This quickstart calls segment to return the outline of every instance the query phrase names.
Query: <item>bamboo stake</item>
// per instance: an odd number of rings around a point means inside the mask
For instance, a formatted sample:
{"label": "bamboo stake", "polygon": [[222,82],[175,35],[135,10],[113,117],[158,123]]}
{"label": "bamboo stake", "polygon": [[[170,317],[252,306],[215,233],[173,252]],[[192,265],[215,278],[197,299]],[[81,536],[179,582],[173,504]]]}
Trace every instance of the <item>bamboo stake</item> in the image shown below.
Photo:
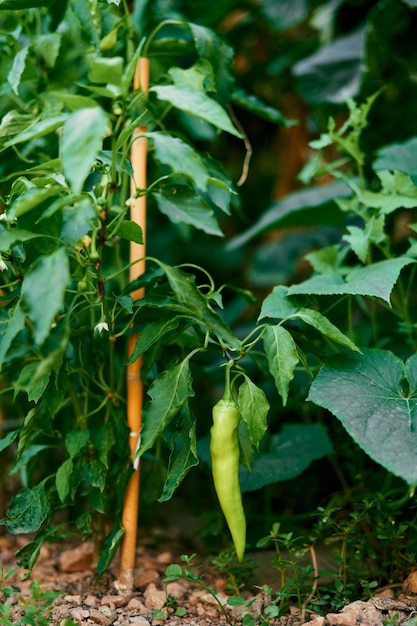
{"label": "bamboo stake", "polygon": [[[143,387],[140,375],[142,362],[140,358],[127,367],[127,417],[130,430],[130,441],[131,457],[134,469],[126,491],[122,519],[122,523],[125,533],[123,537],[121,548],[120,575],[118,584],[119,590],[127,594],[132,594],[134,585],[134,573],[139,505],[140,475],[139,463],[135,456],[140,440],[140,431],[142,423]],[[130,243],[130,281],[134,280],[144,273],[145,269],[146,241],[146,195],[141,195],[132,203],[130,219],[141,226],[143,234],[143,244]],[[131,152],[131,162],[133,170],[133,176],[131,182],[131,195],[134,196],[137,188],[146,189],[147,138],[140,135],[146,132],[146,127],[142,126],[134,130]],[[134,83],[134,89],[140,89],[146,93],[149,86],[149,60],[145,58],[140,58],[135,74]],[[130,356],[135,346],[137,335],[130,335],[128,342],[128,351]],[[132,292],[132,298],[137,299],[143,297],[143,288]]]}

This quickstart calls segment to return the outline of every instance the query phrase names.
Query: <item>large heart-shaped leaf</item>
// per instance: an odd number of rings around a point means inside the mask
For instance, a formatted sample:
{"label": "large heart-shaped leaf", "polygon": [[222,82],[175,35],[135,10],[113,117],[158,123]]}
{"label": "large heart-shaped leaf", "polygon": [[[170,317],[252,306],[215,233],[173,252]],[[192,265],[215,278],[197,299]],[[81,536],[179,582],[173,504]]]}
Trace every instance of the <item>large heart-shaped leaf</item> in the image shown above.
{"label": "large heart-shaped leaf", "polygon": [[349,353],[336,355],[323,366],[311,387],[308,398],[316,404],[331,411],[342,423],[348,432],[370,457],[394,474],[400,476],[409,484],[417,484],[417,354],[413,355],[405,363],[391,352],[377,349],[363,351],[363,355]]}
{"label": "large heart-shaped leaf", "polygon": [[301,474],[312,462],[332,453],[332,446],[326,431],[321,424],[284,424],[282,430],[279,434],[272,437],[268,451],[260,454],[255,454],[251,472],[241,465],[239,471],[241,489],[244,492],[256,490],[273,483],[291,479]]}

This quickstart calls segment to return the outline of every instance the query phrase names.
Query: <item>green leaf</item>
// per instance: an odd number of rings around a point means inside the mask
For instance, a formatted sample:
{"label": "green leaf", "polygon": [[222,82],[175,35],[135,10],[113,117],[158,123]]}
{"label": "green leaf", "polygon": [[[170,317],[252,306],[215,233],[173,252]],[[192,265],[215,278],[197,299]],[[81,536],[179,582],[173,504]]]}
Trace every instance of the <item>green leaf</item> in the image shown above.
{"label": "green leaf", "polygon": [[195,47],[199,55],[200,60],[208,62],[213,70],[216,96],[222,104],[229,102],[234,82],[233,64],[234,52],[231,46],[218,34],[213,29],[205,27],[199,24],[188,22],[187,25],[192,35]]}
{"label": "green leaf", "polygon": [[287,320],[293,318],[301,319],[305,323],[315,328],[330,340],[353,350],[359,350],[352,341],[348,338],[322,314],[315,310],[298,306],[288,296],[289,289],[284,286],[277,286],[273,290],[265,299],[262,305],[258,321],[266,318]]}
{"label": "green leaf", "polygon": [[68,117],[68,114],[62,114],[49,118],[45,119],[33,124],[28,128],[15,136],[5,144],[5,148],[21,143],[25,143],[37,138],[44,136],[55,131],[62,126],[63,126]]}
{"label": "green leaf", "polygon": [[[166,275],[170,285],[180,303],[187,307],[191,315],[220,339],[224,347],[228,347],[239,351],[241,347],[241,343],[236,337],[218,314],[212,309],[209,301],[200,291],[196,286],[194,276],[183,272],[177,268],[159,262],[160,267],[162,268]],[[174,307],[174,311],[179,309]]]}
{"label": "green leaf", "polygon": [[258,221],[240,235],[230,239],[227,245],[227,249],[234,249],[243,245],[255,237],[275,228],[287,228],[301,225],[305,227],[310,225],[329,224],[342,227],[344,223],[343,215],[336,207],[335,198],[345,196],[351,196],[351,189],[344,182],[336,182],[328,185],[324,185],[290,193],[283,199],[273,203],[264,213]]}
{"label": "green leaf", "polygon": [[252,94],[248,94],[242,89],[236,89],[233,93],[232,99],[233,103],[242,108],[249,111],[258,117],[260,117],[268,121],[278,124],[282,124],[286,126],[290,125],[290,124],[278,109],[266,104],[258,97]]}
{"label": "green leaf", "polygon": [[209,174],[199,154],[188,144],[176,137],[159,132],[153,132],[145,134],[152,142],[154,147],[154,156],[157,161],[168,166],[177,174],[181,174],[192,179],[201,191],[206,191],[208,183]]}
{"label": "green leaf", "polygon": [[65,437],[65,447],[69,454],[71,459],[74,459],[82,450],[86,445],[89,440],[89,431],[86,429],[75,429],[68,432]]}
{"label": "green leaf", "polygon": [[366,225],[364,229],[353,226],[346,226],[349,234],[343,236],[343,240],[347,241],[355,253],[362,262],[366,263],[370,246],[373,243],[382,243],[386,237],[384,230],[385,222],[384,214],[377,217],[373,216]]}
{"label": "green leaf", "polygon": [[19,430],[15,430],[17,431],[12,431],[2,438],[0,438],[0,453],[15,441],[19,434]]}
{"label": "green leaf", "polygon": [[333,274],[337,273],[345,258],[348,251],[346,248],[341,250],[339,245],[330,245],[307,254],[305,257],[311,265],[314,271],[320,274]]}
{"label": "green leaf", "polygon": [[228,115],[221,105],[201,91],[189,89],[180,88],[174,85],[164,85],[160,86],[152,86],[149,91],[155,93],[159,100],[167,101],[173,106],[189,114],[205,121],[220,129],[240,138],[242,137],[241,133],[234,127]]}
{"label": "green leaf", "polygon": [[261,453],[255,453],[251,472],[240,466],[239,473],[240,486],[243,492],[256,490],[270,484],[291,479],[299,475],[314,461],[332,453],[332,445],[325,429],[321,424],[285,424],[279,434],[272,436],[267,452]]}
{"label": "green leaf", "polygon": [[330,340],[350,349],[356,351],[360,352],[359,348],[334,325],[321,313],[315,310],[306,308],[300,308],[294,316],[295,317],[300,319],[307,324],[315,328],[324,336]]}
{"label": "green leaf", "polygon": [[353,295],[372,296],[380,298],[390,304],[390,295],[398,279],[401,270],[407,265],[416,261],[402,257],[398,258],[386,260],[374,263],[371,265],[354,269],[348,273],[344,279],[339,275],[327,275],[315,276],[299,284],[291,286],[288,290],[288,295],[308,294],[321,295],[344,295],[348,294]]}
{"label": "green leaf", "polygon": [[325,102],[344,104],[348,98],[356,97],[361,85],[362,75],[364,71],[364,59],[366,35],[366,29],[362,27],[323,46],[315,53],[299,61],[292,67],[292,71],[296,78],[298,89],[308,103],[315,105]]}
{"label": "green leaf", "polygon": [[57,32],[53,33],[49,33],[38,35],[34,41],[34,47],[37,54],[42,56],[44,60],[47,67],[52,68],[55,66],[55,63],[58,56],[61,42],[61,34]]}
{"label": "green leaf", "polygon": [[34,336],[37,343],[42,344],[50,332],[52,322],[63,304],[65,291],[70,278],[68,258],[64,249],[60,248],[51,255],[40,257],[27,273],[23,282],[22,293],[24,300],[28,306],[30,318],[34,326]]}
{"label": "green leaf", "polygon": [[34,238],[40,237],[43,235],[39,234],[30,232],[30,231],[13,228],[9,230],[5,230],[0,233],[0,252],[6,252],[10,251],[13,245],[18,242],[22,242],[30,240]]}
{"label": "green leaf", "polygon": [[143,425],[141,433],[141,443],[138,452],[139,457],[152,447],[158,437],[165,429],[181,409],[189,397],[193,397],[192,380],[189,365],[190,354],[180,363],[176,366],[161,373],[153,382],[148,391],[151,400],[146,403],[143,412]]}
{"label": "green leaf", "polygon": [[378,157],[373,165],[374,170],[398,170],[412,176],[417,176],[417,137],[413,137],[403,142],[391,144],[381,149],[377,153]]}
{"label": "green leaf", "polygon": [[288,291],[288,287],[279,284],[278,286],[274,287],[272,291],[264,300],[261,307],[261,311],[258,318],[258,321],[266,318],[275,319],[285,319],[290,317],[297,313],[300,308],[294,301],[296,299],[292,299],[287,296]]}
{"label": "green leaf", "polygon": [[318,405],[327,409],[339,419],[353,439],[370,457],[394,474],[401,477],[410,485],[417,485],[417,467],[416,460],[417,438],[417,354],[410,357],[405,364],[391,352],[377,349],[364,350],[363,355],[349,353],[335,357],[325,363],[311,386],[308,399]]}
{"label": "green leaf", "polygon": [[98,458],[94,457],[85,465],[85,471],[90,485],[99,489],[100,492],[103,493],[106,483],[106,467]]}
{"label": "green leaf", "polygon": [[45,491],[44,484],[40,483],[33,488],[23,488],[12,498],[6,517],[1,522],[5,524],[9,532],[16,534],[30,533],[38,530],[47,517],[49,509],[49,503]]}
{"label": "green leaf", "polygon": [[92,437],[92,442],[98,458],[105,468],[108,469],[109,466],[108,461],[109,454],[112,449],[115,442],[114,434],[112,428],[107,424],[102,424],[94,433]]}
{"label": "green leaf", "polygon": [[0,0],[0,10],[22,10],[30,8],[43,7],[48,7],[59,0]]}
{"label": "green leaf", "polygon": [[63,241],[68,240],[72,243],[79,240],[92,229],[91,222],[97,219],[97,214],[90,198],[84,198],[73,206],[65,206],[63,213],[63,225],[61,233],[61,237]]}
{"label": "green leaf", "polygon": [[134,349],[127,363],[129,364],[135,361],[153,345],[161,340],[164,336],[177,328],[181,317],[177,316],[175,317],[160,317],[146,324],[143,329],[139,332]]}
{"label": "green leaf", "polygon": [[50,198],[58,195],[62,192],[63,188],[55,185],[47,188],[32,188],[28,189],[17,197],[11,205],[9,213],[10,218],[19,217],[34,209]]}
{"label": "green leaf", "polygon": [[[17,563],[20,567],[24,567],[30,573],[36,562],[39,556],[42,545],[43,545],[44,537],[41,533],[41,536],[38,535],[34,540],[27,543],[15,553]],[[68,626],[74,626],[72,623]],[[26,573],[24,578],[27,577]]]}
{"label": "green leaf", "polygon": [[153,194],[157,202],[159,210],[164,214],[168,216],[173,223],[183,223],[188,224],[209,234],[219,236],[223,236],[213,212],[209,205],[187,185],[179,184],[172,184],[163,187],[160,192]]}
{"label": "green leaf", "polygon": [[101,57],[91,56],[89,60],[90,63],[89,76],[90,81],[94,83],[120,85],[123,72],[123,58],[118,56],[110,57]]}
{"label": "green leaf", "polygon": [[100,555],[96,569],[96,580],[108,569],[117,551],[125,532],[124,528],[121,526],[119,521],[117,521],[111,531],[107,536],[105,540],[104,545],[100,552]]}
{"label": "green leaf", "polygon": [[123,220],[119,225],[117,229],[117,235],[124,239],[134,242],[138,244],[143,244],[143,235],[142,228],[137,223],[127,220]]}
{"label": "green leaf", "polygon": [[53,96],[58,99],[71,111],[75,111],[86,108],[97,108],[97,101],[92,98],[78,94],[74,94],[69,92],[63,91],[53,90],[49,92],[49,96]]}
{"label": "green leaf", "polygon": [[62,160],[64,173],[74,192],[80,192],[102,145],[103,139],[106,133],[108,122],[106,114],[99,106],[95,108],[87,108],[81,109],[71,114],[64,126],[62,138]]}
{"label": "green leaf", "polygon": [[46,376],[39,377],[35,375],[39,366],[39,362],[35,361],[27,364],[21,369],[18,379],[15,384],[15,398],[20,391],[26,392],[28,396],[28,400],[37,403],[42,396],[49,382],[50,372],[47,373]]}
{"label": "green leaf", "polygon": [[203,92],[211,92],[215,91],[215,84],[212,65],[207,60],[203,59],[199,59],[194,65],[186,69],[184,69],[177,67],[173,67],[168,70],[168,74],[176,86],[182,89],[186,89],[195,90]]}
{"label": "green leaf", "polygon": [[16,457],[16,463],[19,461],[24,451],[30,447],[32,441],[39,432],[40,429],[37,420],[38,413],[38,409],[33,408],[29,411],[25,417],[23,424],[20,429],[18,445]]}
{"label": "green leaf", "polygon": [[7,352],[13,340],[24,327],[25,321],[25,314],[22,312],[20,299],[15,306],[8,309],[0,309],[0,365],[4,363]]}
{"label": "green leaf", "polygon": [[262,0],[260,3],[260,10],[263,17],[267,22],[268,26],[279,32],[284,31],[299,24],[307,19],[309,11],[309,2],[306,0],[281,0],[277,3],[276,0]]}
{"label": "green leaf", "polygon": [[11,68],[8,74],[7,79],[14,93],[18,96],[18,88],[20,84],[23,73],[25,69],[26,61],[29,51],[29,47],[24,47],[14,56],[13,63]]}
{"label": "green leaf", "polygon": [[407,175],[398,171],[391,172],[384,170],[380,170],[377,174],[380,180],[382,188],[380,192],[374,192],[367,190],[363,191],[358,195],[358,199],[367,207],[379,209],[382,214],[389,214],[400,208],[415,208],[417,205],[417,188]]}
{"label": "green leaf", "polygon": [[253,383],[249,377],[244,375],[245,381],[239,386],[238,400],[238,404],[241,415],[247,425],[250,438],[254,446],[259,450],[259,444],[267,428],[267,416],[270,406],[263,390]]}
{"label": "green leaf", "polygon": [[73,463],[72,459],[66,459],[59,467],[56,472],[55,478],[55,482],[59,498],[62,503],[64,502],[70,492],[70,488],[71,478],[73,471]]}
{"label": "green leaf", "polygon": [[55,447],[51,445],[38,444],[34,444],[28,446],[22,453],[17,461],[13,465],[9,473],[11,475],[17,474],[18,472],[27,471],[29,462],[37,457],[38,457],[37,461],[39,462],[39,453],[45,450],[53,451],[51,450]]}
{"label": "green leaf", "polygon": [[288,397],[289,384],[294,376],[294,371],[299,359],[296,345],[290,333],[280,325],[267,326],[263,337],[264,345],[270,371],[275,381],[276,388],[282,399],[284,407]]}
{"label": "green leaf", "polygon": [[199,462],[196,447],[196,424],[190,412],[187,402],[182,408],[176,426],[176,428],[172,436],[171,449],[167,474],[162,494],[158,499],[159,503],[169,500],[188,472],[191,467],[198,465]]}

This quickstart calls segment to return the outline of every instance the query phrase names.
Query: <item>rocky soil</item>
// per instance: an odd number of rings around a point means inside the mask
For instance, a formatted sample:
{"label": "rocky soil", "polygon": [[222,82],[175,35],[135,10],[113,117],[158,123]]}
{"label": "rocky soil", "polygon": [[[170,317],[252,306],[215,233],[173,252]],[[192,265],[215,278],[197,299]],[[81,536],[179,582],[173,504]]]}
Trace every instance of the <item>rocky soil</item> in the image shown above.
{"label": "rocky soil", "polygon": [[[0,611],[0,626],[28,623],[38,626],[38,622],[23,622],[26,601],[31,595],[31,586],[36,579],[42,590],[53,590],[61,593],[44,612],[46,620],[39,623],[57,626],[94,626],[214,626],[227,624],[224,614],[211,594],[191,581],[182,579],[166,584],[163,580],[167,566],[173,563],[181,563],[180,556],[186,552],[184,544],[190,541],[175,530],[157,537],[157,529],[153,529],[153,535],[139,537],[136,560],[134,593],[129,598],[117,592],[118,559],[96,584],[94,578],[93,547],[90,542],[81,543],[76,541],[43,546],[39,559],[30,577],[22,581],[24,572],[21,568],[5,581],[0,581],[0,601],[10,603],[8,621],[3,623]],[[299,626],[304,623],[313,626],[384,626],[388,624],[417,626],[417,572],[412,573],[405,582],[379,592],[370,600],[358,600],[348,605],[339,613],[332,613],[325,616],[314,613],[314,596],[308,607],[290,607],[284,616],[262,622],[259,617],[268,599],[258,588],[267,583],[273,590],[279,587],[277,572],[270,565],[273,555],[263,555],[253,579],[242,594],[249,603],[257,624],[264,626]],[[242,612],[249,609],[227,606],[228,591],[226,577],[202,560],[202,572],[207,586],[217,591],[217,597],[224,606],[230,623],[239,626],[242,622]],[[14,551],[26,542],[28,538],[0,536],[0,566],[5,572],[15,565]],[[1,597],[2,587],[13,588],[13,594]]]}

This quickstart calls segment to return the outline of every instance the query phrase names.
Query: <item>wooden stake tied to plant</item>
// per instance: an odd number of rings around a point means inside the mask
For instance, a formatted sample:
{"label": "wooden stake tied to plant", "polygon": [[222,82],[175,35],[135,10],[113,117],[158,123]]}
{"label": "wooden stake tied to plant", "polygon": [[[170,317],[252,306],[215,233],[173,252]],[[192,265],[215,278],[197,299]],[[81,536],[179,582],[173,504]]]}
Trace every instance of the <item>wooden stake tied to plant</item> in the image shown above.
{"label": "wooden stake tied to plant", "polygon": [[[140,476],[139,462],[134,459],[140,440],[140,431],[142,423],[143,387],[140,374],[141,370],[141,358],[127,366],[127,417],[130,430],[130,441],[131,457],[134,469],[126,491],[122,518],[122,522],[125,533],[122,541],[119,586],[120,591],[128,594],[133,592],[139,502]],[[146,189],[147,139],[143,135],[147,127],[141,126],[134,131],[131,150],[131,161],[133,172],[131,183],[131,194],[134,199],[131,208],[131,220],[141,226],[143,235],[143,245],[130,241],[130,282],[136,279],[145,272],[146,239],[146,196],[142,194],[136,197],[137,189]],[[134,78],[134,89],[140,89],[145,92],[149,85],[149,59],[141,57],[139,61]],[[129,356],[133,351],[137,337],[133,333],[129,338],[128,348]],[[143,289],[138,289],[131,294],[134,299],[140,299],[143,295]]]}

